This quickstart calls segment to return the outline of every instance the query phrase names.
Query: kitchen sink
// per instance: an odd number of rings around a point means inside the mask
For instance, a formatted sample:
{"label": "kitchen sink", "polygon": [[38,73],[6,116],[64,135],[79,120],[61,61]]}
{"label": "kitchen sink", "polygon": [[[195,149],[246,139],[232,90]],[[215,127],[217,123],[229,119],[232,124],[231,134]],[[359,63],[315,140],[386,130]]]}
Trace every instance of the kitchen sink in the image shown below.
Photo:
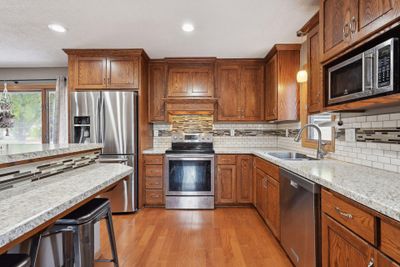
{"label": "kitchen sink", "polygon": [[303,160],[318,160],[315,158],[313,158],[301,153],[293,152],[267,152],[268,155],[281,159],[286,160],[300,161]]}

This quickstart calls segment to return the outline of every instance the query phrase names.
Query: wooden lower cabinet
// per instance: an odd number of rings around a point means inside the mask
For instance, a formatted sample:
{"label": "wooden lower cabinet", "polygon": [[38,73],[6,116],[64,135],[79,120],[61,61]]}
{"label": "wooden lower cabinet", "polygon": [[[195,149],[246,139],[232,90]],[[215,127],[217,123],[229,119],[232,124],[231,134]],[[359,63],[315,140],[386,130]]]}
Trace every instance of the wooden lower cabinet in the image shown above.
{"label": "wooden lower cabinet", "polygon": [[249,155],[238,155],[237,158],[237,203],[251,203],[253,198],[253,173],[252,175],[253,169],[253,157]]}
{"label": "wooden lower cabinet", "polygon": [[255,161],[255,195],[256,193],[254,205],[273,233],[280,240],[280,182],[275,178],[279,178],[279,171],[277,166],[263,160],[256,158]]}
{"label": "wooden lower cabinet", "polygon": [[267,176],[264,183],[266,182],[266,221],[271,230],[279,240],[280,234],[280,188],[279,190],[280,185],[278,181],[268,176]]}
{"label": "wooden lower cabinet", "polygon": [[365,267],[369,266],[372,267],[374,262],[374,248],[365,241],[337,222],[326,214],[322,214],[322,267]]}
{"label": "wooden lower cabinet", "polygon": [[146,155],[144,158],[144,173],[145,175],[144,180],[144,184],[145,206],[159,206],[164,204],[163,175],[163,155]]}
{"label": "wooden lower cabinet", "polygon": [[253,157],[250,155],[217,155],[216,196],[216,204],[247,204],[252,203],[253,197]]}
{"label": "wooden lower cabinet", "polygon": [[217,203],[222,204],[232,204],[236,203],[236,165],[218,165],[217,170]]}

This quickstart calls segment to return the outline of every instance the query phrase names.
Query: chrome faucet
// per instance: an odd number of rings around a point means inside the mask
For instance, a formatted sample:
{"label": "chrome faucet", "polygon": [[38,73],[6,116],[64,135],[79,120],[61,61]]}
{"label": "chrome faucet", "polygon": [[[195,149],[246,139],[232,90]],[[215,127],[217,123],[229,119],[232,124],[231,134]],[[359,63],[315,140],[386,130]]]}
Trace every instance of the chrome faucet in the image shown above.
{"label": "chrome faucet", "polygon": [[318,140],[317,153],[316,158],[319,159],[323,159],[324,157],[327,153],[325,150],[324,145],[325,147],[326,143],[322,141],[322,134],[320,128],[315,124],[307,124],[302,127],[297,135],[294,140],[295,142],[299,142],[301,138],[303,132],[306,127],[307,129],[307,127],[316,129],[316,130],[318,134]]}

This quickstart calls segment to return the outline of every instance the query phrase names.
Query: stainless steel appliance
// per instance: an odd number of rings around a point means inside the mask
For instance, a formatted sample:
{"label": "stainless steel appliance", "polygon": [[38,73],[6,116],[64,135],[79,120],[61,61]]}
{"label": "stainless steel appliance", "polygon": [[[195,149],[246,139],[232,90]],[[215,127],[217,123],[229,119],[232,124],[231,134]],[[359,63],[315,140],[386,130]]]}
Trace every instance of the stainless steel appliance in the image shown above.
{"label": "stainless steel appliance", "polygon": [[172,138],[172,148],[166,151],[164,177],[165,181],[166,209],[214,209],[214,152],[211,134],[174,134]]}
{"label": "stainless steel appliance", "polygon": [[320,266],[320,240],[319,236],[320,222],[320,203],[319,199],[320,189],[319,185],[287,170],[280,169],[280,182],[281,190],[280,197],[281,219],[281,244],[293,262],[298,267],[309,267]]}
{"label": "stainless steel appliance", "polygon": [[328,87],[328,105],[341,103],[387,93],[394,92],[399,90],[399,46],[397,38],[392,38],[384,42],[355,56],[327,69]]}
{"label": "stainless steel appliance", "polygon": [[71,135],[73,143],[103,143],[104,147],[99,161],[106,163],[119,163],[126,164],[134,168],[134,173],[130,176],[125,178],[118,184],[103,195],[102,196],[110,199],[113,213],[126,212],[134,212],[137,208],[137,160],[138,150],[137,141],[138,137],[137,108],[137,93],[130,91],[83,91],[72,93],[71,98]]}

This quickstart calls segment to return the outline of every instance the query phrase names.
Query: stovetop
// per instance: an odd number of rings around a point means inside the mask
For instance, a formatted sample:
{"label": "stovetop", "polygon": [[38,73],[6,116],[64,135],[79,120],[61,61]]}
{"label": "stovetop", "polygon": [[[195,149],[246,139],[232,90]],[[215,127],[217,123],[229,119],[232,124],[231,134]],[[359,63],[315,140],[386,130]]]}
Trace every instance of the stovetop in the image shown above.
{"label": "stovetop", "polygon": [[193,134],[175,133],[172,137],[172,147],[165,152],[168,154],[214,154],[212,135],[210,134]]}

